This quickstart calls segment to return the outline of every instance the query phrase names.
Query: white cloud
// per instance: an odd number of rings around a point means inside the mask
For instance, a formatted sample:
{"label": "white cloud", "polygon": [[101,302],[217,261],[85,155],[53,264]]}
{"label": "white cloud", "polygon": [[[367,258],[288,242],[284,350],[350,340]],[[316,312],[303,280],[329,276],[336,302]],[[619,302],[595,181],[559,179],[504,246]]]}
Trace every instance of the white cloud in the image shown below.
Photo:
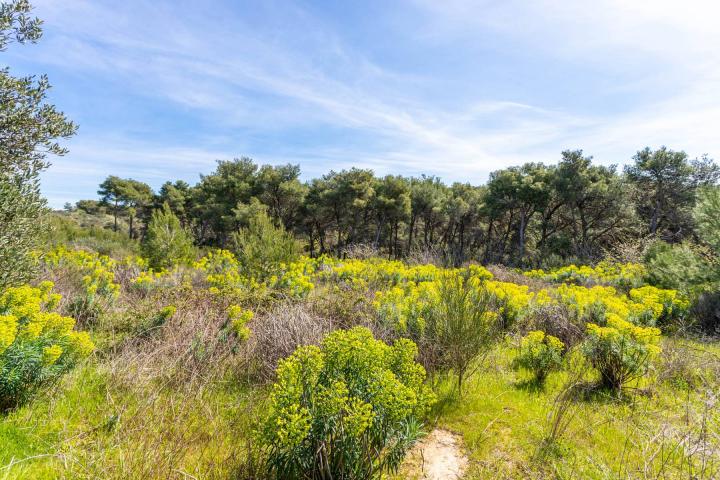
{"label": "white cloud", "polygon": [[[263,134],[305,128],[318,132],[337,128],[356,133],[358,140],[347,147],[317,139],[290,152],[281,145],[264,145],[259,162],[300,161],[307,173],[354,165],[374,167],[379,173],[437,173],[450,180],[483,181],[489,171],[524,161],[555,161],[564,148],[582,148],[604,163],[626,162],[635,150],[646,145],[687,149],[691,155],[720,152],[716,128],[720,123],[720,32],[715,23],[720,14],[720,4],[708,1],[609,0],[565,2],[557,0],[523,1],[412,0],[406,7],[410,18],[423,24],[398,25],[417,39],[419,51],[427,44],[442,45],[456,52],[474,48],[477,38],[488,35],[542,57],[610,72],[617,77],[606,89],[637,94],[641,99],[600,112],[575,108],[571,102],[548,102],[539,90],[527,96],[533,101],[498,96],[493,92],[449,92],[462,107],[452,108],[430,96],[424,86],[436,83],[442,72],[417,73],[384,66],[370,60],[333,25],[287,4],[272,11],[275,28],[266,30],[218,4],[210,9],[196,3],[55,1],[38,2],[38,11],[51,28],[39,62],[70,70],[96,74],[111,81],[124,82],[129,92],[145,95],[149,103],[159,98],[195,112],[200,117],[215,119],[219,127]],[[233,152],[208,144],[189,148],[158,141],[107,135],[101,139],[85,139],[83,132],[67,158],[56,162],[52,175],[63,178],[83,172],[95,178],[112,173],[151,179],[211,169],[215,158],[254,153],[251,149]],[[226,145],[236,149],[242,142]]]}

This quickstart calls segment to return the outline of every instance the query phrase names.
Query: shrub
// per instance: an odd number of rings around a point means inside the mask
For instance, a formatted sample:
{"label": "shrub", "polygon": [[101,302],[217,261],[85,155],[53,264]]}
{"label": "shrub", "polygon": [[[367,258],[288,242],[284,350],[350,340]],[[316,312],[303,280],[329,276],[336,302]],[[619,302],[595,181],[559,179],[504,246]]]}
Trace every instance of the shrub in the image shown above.
{"label": "shrub", "polygon": [[650,284],[661,288],[688,291],[694,286],[705,282],[708,278],[709,266],[702,256],[697,252],[697,248],[688,243],[672,245],[659,241],[650,245],[646,252],[644,261],[647,268],[646,279]]}
{"label": "shrub", "polygon": [[272,477],[285,479],[340,478],[348,480],[379,478],[384,472],[396,470],[407,451],[420,435],[420,421],[434,401],[431,391],[424,384],[425,370],[413,360],[418,352],[415,344],[409,340],[403,339],[390,346],[374,338],[369,330],[359,327],[347,331],[339,330],[327,335],[320,347],[310,346],[300,347],[278,367],[277,378],[270,399],[269,412],[259,431],[261,442],[265,449],[267,471]]}
{"label": "shrub", "polygon": [[603,261],[594,266],[577,266],[573,264],[556,268],[550,271],[536,270],[527,271],[523,274],[532,278],[538,278],[548,282],[584,285],[609,285],[625,289],[641,284],[645,269],[643,265],[632,263],[619,263]]}
{"label": "shrub", "polygon": [[277,267],[281,264],[290,264],[298,259],[300,252],[300,246],[293,236],[281,226],[275,226],[264,210],[260,209],[249,218],[248,226],[232,236],[235,252],[244,275],[260,281],[264,281],[276,273]]}
{"label": "shrub", "polygon": [[642,307],[635,307],[639,310],[644,307],[646,311],[638,313],[634,312],[636,323],[640,323],[646,325],[667,325],[678,322],[683,319],[689,307],[689,301],[675,290],[669,290],[661,289],[651,286],[645,286],[628,291],[628,295],[631,300]]}
{"label": "shrub", "polygon": [[172,212],[166,202],[161,210],[154,211],[147,228],[147,232],[143,245],[143,251],[149,262],[150,267],[154,269],[168,268],[178,264],[184,264],[192,261],[194,254],[194,249],[191,237],[182,227],[178,218]]}
{"label": "shrub", "polygon": [[542,331],[537,330],[529,332],[526,336],[521,339],[518,356],[514,360],[512,365],[516,368],[523,368],[533,373],[535,380],[538,384],[542,385],[550,372],[560,369],[562,364],[564,348],[564,343],[554,336],[546,334]]}
{"label": "shrub", "polygon": [[228,308],[228,319],[233,329],[239,340],[246,341],[249,337],[251,333],[250,329],[247,327],[247,323],[254,317],[253,312],[249,310],[244,310],[239,306],[233,305]]}
{"label": "shrub", "polygon": [[720,285],[716,289],[701,293],[697,298],[692,307],[692,314],[697,321],[697,325],[702,332],[711,335],[720,335]]}
{"label": "shrub", "polygon": [[[490,346],[501,332],[506,321],[505,313],[517,316],[519,305],[511,291],[505,289],[502,282],[489,281],[485,275],[476,275],[480,272],[451,270],[438,275],[436,281],[424,281],[395,287],[377,293],[374,305],[379,318],[379,326],[390,330],[397,336],[406,337],[416,342],[419,347],[421,361],[430,375],[451,370],[458,376],[458,389],[461,394],[462,385],[472,362],[479,355],[490,350]],[[500,313],[492,310],[500,303]]]}
{"label": "shrub", "polygon": [[583,351],[590,362],[601,374],[601,383],[605,387],[618,391],[627,383],[641,377],[647,373],[649,366],[649,360],[661,351],[657,344],[660,338],[660,330],[653,327],[643,327],[635,325],[614,314],[609,314],[607,318],[607,327],[601,327],[592,323],[587,326],[588,337],[583,345]]}
{"label": "shrub", "polygon": [[431,309],[428,319],[426,342],[434,343],[440,351],[439,359],[441,366],[452,369],[458,377],[458,393],[462,395],[462,385],[471,364],[481,353],[488,352],[501,330],[502,322],[500,316],[495,312],[490,310],[491,296],[483,285],[456,275],[448,275],[440,281],[438,291],[438,303]]}
{"label": "shrub", "polygon": [[117,265],[115,261],[106,256],[81,250],[69,250],[61,245],[46,254],[43,259],[46,267],[56,270],[56,278],[68,277],[70,273],[81,277],[82,281],[81,291],[71,300],[67,311],[80,322],[94,320],[115,301],[120,292],[120,285],[115,282],[114,272]]}
{"label": "shrub", "polygon": [[0,410],[6,410],[22,403],[41,386],[58,378],[73,367],[78,361],[91,353],[94,347],[87,333],[73,330],[75,321],[71,318],[62,316],[53,311],[60,299],[58,295],[51,293],[52,282],[44,282],[37,288],[26,286],[7,289],[0,296]]}
{"label": "shrub", "polygon": [[168,305],[159,310],[159,312],[154,316],[152,327],[158,327],[164,324],[174,316],[177,310],[175,306],[171,305]]}
{"label": "shrub", "polygon": [[[33,251],[42,245],[42,238],[47,226],[44,220],[45,201],[40,194],[37,178],[30,180],[8,177],[4,167],[5,159],[4,156],[0,167],[0,288],[21,284],[31,279],[35,273],[37,265],[33,256]],[[4,152],[6,147],[2,146],[0,152]],[[0,81],[2,81],[2,72],[0,72]],[[38,173],[32,173],[36,177]]]}

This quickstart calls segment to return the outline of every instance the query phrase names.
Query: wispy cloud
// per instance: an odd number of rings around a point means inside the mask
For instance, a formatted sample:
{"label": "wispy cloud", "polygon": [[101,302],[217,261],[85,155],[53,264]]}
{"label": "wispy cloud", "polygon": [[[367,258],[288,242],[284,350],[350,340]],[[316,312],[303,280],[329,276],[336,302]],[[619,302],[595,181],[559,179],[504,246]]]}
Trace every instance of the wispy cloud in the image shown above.
{"label": "wispy cloud", "polygon": [[[40,46],[10,56],[12,62],[62,77],[60,100],[69,99],[81,121],[81,130],[67,157],[58,160],[43,182],[53,204],[94,194],[95,185],[108,173],[134,176],[157,185],[166,178],[187,177],[211,170],[215,159],[249,154],[261,162],[296,162],[310,175],[353,165],[373,168],[380,173],[435,173],[449,180],[482,182],[490,171],[524,161],[555,161],[561,149],[581,147],[605,163],[623,162],[645,144],[684,148],[695,155],[720,151],[720,138],[713,132],[720,121],[720,55],[720,35],[712,23],[719,9],[711,2],[622,2],[618,0],[567,2],[544,0],[534,2],[446,1],[410,0],[376,20],[399,43],[375,46],[377,33],[319,5],[299,6],[277,1],[236,5],[232,2],[128,1],[45,0],[37,3],[37,13],[46,19],[47,33]],[[78,77],[105,87],[91,93],[73,89]],[[108,96],[114,98],[116,118],[101,115]],[[65,187],[76,180],[78,189]]]}

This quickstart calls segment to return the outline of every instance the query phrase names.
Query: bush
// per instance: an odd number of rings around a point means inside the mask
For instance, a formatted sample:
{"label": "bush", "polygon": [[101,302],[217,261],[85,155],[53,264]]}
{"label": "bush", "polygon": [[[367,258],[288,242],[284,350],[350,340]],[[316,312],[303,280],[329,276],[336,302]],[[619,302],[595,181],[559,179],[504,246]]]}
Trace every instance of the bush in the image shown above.
{"label": "bush", "polygon": [[300,347],[277,368],[278,379],[271,394],[269,412],[260,429],[260,440],[265,449],[267,472],[274,478],[293,479],[334,478],[350,480],[379,478],[384,472],[396,470],[407,451],[420,435],[420,421],[434,401],[433,395],[424,384],[425,370],[414,361],[418,349],[413,342],[403,339],[390,346],[374,338],[369,330],[358,327],[347,331],[339,330],[327,335],[320,347],[310,346]]}
{"label": "bush", "polygon": [[168,205],[164,204],[163,209],[154,211],[148,226],[143,247],[143,251],[149,262],[150,267],[154,269],[168,268],[178,264],[186,264],[193,260],[194,254],[194,249],[191,237],[182,227],[178,218],[173,214]]}
{"label": "bush", "polygon": [[426,336],[426,342],[434,343],[439,350],[440,365],[453,370],[458,378],[458,393],[462,395],[462,386],[471,364],[481,353],[488,352],[501,330],[502,323],[499,314],[490,310],[492,298],[482,283],[478,284],[457,275],[448,275],[439,282],[438,293],[438,303],[431,309],[428,320]]}
{"label": "bush", "polygon": [[696,285],[703,283],[708,280],[709,265],[690,243],[671,245],[660,241],[652,244],[645,253],[646,279],[649,284],[666,289],[674,289],[684,291],[689,291]]}
{"label": "bush", "polygon": [[81,323],[95,320],[112,305],[119,295],[121,286],[115,282],[115,270],[118,264],[109,257],[81,250],[68,250],[61,245],[46,254],[43,259],[46,268],[53,270],[55,278],[65,280],[69,278],[81,277],[82,287],[76,296],[70,300],[67,311]]}
{"label": "bush", "polygon": [[564,344],[557,338],[551,335],[547,335],[543,332],[538,330],[529,332],[526,336],[521,339],[518,356],[514,359],[513,364],[514,368],[523,368],[533,373],[535,381],[540,385],[542,385],[550,372],[560,369],[563,360]]}
{"label": "bush", "polygon": [[720,287],[716,287],[718,290],[703,292],[698,296],[691,310],[693,316],[697,321],[697,325],[702,332],[711,335],[720,335]]}
{"label": "bush", "polygon": [[249,218],[248,226],[232,236],[235,252],[242,269],[243,274],[247,277],[251,277],[259,281],[264,281],[276,274],[276,270],[280,264],[288,264],[297,260],[300,254],[300,246],[293,236],[281,226],[275,226],[264,210],[260,209]]}
{"label": "bush", "polygon": [[[421,362],[432,377],[437,372],[453,371],[458,376],[458,389],[461,393],[463,381],[473,360],[481,354],[488,351],[497,337],[503,330],[506,312],[516,312],[517,302],[511,297],[512,293],[502,288],[502,282],[487,281],[487,271],[472,268],[469,272],[450,271],[438,275],[436,281],[419,281],[377,292],[374,304],[380,328],[387,329],[397,336],[406,337],[416,342],[419,348]],[[493,311],[493,307],[500,303],[500,313]]]}
{"label": "bush", "polygon": [[625,384],[641,377],[647,373],[650,359],[661,351],[657,344],[660,338],[660,330],[656,328],[636,326],[614,314],[609,314],[607,318],[607,327],[601,327],[592,323],[587,326],[588,336],[583,345],[583,351],[590,362],[601,374],[601,382],[603,386],[619,392]]}
{"label": "bush", "polygon": [[251,332],[247,324],[254,316],[253,312],[249,310],[243,310],[241,306],[233,305],[228,308],[228,319],[233,330],[240,341],[246,341],[250,336]]}
{"label": "bush", "polygon": [[[33,251],[42,245],[42,238],[47,226],[44,220],[45,202],[40,195],[37,179],[30,181],[6,177],[4,165],[6,160],[3,156],[0,165],[0,289],[21,284],[30,280],[36,272],[37,265],[34,260]],[[3,135],[3,144],[8,141]],[[1,146],[0,152],[4,151],[5,147]]]}
{"label": "bush", "polygon": [[26,286],[7,289],[0,297],[0,410],[6,410],[22,403],[41,386],[58,378],[73,367],[78,361],[91,353],[94,347],[87,333],[73,330],[75,321],[71,318],[62,316],[52,310],[57,306],[61,296],[51,293],[52,282],[44,282],[37,288]]}

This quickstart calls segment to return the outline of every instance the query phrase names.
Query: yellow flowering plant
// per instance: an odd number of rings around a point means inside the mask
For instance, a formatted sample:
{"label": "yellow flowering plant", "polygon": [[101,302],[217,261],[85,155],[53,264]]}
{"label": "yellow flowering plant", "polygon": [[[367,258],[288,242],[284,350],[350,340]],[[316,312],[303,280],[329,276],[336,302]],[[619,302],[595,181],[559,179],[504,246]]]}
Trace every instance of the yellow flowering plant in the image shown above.
{"label": "yellow flowering plant", "polygon": [[94,350],[94,346],[87,333],[74,330],[75,319],[61,315],[54,311],[59,301],[59,296],[52,293],[52,282],[43,282],[38,287],[25,286],[10,288],[0,294],[0,411],[15,407],[26,400],[41,386],[58,378]]}
{"label": "yellow flowering plant", "polygon": [[233,305],[228,308],[228,320],[235,334],[240,341],[245,341],[250,337],[251,331],[247,325],[254,316],[253,312],[249,310],[244,310],[241,306]]}
{"label": "yellow flowering plant", "polygon": [[624,385],[645,375],[649,369],[650,359],[660,352],[659,342],[661,333],[658,328],[638,326],[622,318],[616,314],[608,314],[606,327],[591,323],[587,325],[587,337],[582,347],[583,352],[590,362],[600,373],[602,385],[616,391],[620,391]]}
{"label": "yellow flowering plant", "polygon": [[618,287],[625,290],[642,284],[646,271],[643,265],[635,263],[619,263],[603,261],[594,266],[582,266],[570,265],[547,271],[541,269],[526,271],[523,275],[554,283],[565,283],[590,286],[595,285],[608,285]]}
{"label": "yellow flowering plant", "polygon": [[562,341],[557,338],[542,331],[537,330],[530,332],[520,340],[518,355],[513,361],[513,367],[517,369],[524,369],[530,371],[534,375],[534,379],[539,385],[543,384],[549,373],[561,369],[565,346]]}
{"label": "yellow flowering plant", "polygon": [[95,319],[99,314],[116,300],[120,292],[120,286],[115,280],[115,271],[118,265],[116,261],[107,256],[84,250],[69,250],[61,245],[46,254],[43,258],[44,266],[57,270],[63,270],[73,272],[81,277],[82,289],[82,294],[70,300],[69,309],[73,316],[82,321]]}
{"label": "yellow flowering plant", "polygon": [[330,333],[319,347],[309,346],[300,347],[277,367],[277,378],[270,397],[269,410],[257,432],[265,455],[266,468],[271,478],[295,479],[320,478],[379,478],[383,473],[398,467],[406,452],[420,435],[421,422],[435,398],[428,386],[424,385],[425,370],[414,361],[418,349],[411,340],[400,340],[391,346],[375,339],[368,329],[358,327],[347,331],[340,330]]}

